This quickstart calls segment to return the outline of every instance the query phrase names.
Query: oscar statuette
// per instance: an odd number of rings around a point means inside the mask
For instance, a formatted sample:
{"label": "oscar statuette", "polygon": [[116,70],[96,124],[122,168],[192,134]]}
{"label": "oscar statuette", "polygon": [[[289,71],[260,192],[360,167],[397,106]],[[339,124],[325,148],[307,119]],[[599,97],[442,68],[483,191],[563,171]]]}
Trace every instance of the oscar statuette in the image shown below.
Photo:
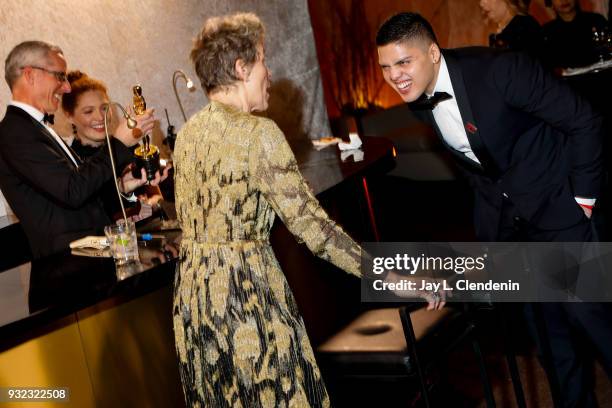
{"label": "oscar statuette", "polygon": [[[150,181],[155,179],[155,174],[160,168],[160,152],[158,147],[150,143],[150,137],[148,134],[143,137],[142,143],[134,150],[134,166],[132,172],[133,176],[137,178],[141,178],[141,169],[144,168],[146,173],[147,179]],[[144,114],[146,110],[146,102],[142,94],[142,89],[140,85],[135,85],[133,88],[133,109],[136,116]]]}

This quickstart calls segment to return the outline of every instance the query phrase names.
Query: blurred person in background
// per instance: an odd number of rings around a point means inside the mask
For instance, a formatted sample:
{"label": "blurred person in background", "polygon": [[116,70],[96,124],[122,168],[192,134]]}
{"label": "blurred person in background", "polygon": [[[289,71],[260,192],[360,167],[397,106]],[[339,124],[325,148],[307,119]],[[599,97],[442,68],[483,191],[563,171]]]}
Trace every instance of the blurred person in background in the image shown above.
{"label": "blurred person in background", "polygon": [[553,7],[557,18],[543,25],[543,33],[546,49],[544,59],[548,66],[556,68],[579,67],[593,64],[599,60],[599,53],[596,47],[595,38],[595,32],[605,34],[608,30],[608,22],[601,14],[582,11],[577,0],[547,0],[547,5]]}
{"label": "blurred person in background", "polygon": [[528,15],[529,0],[480,0],[480,6],[486,19],[496,27],[496,32],[489,35],[489,46],[508,50],[525,52],[533,57],[540,58],[542,51],[542,39],[541,28],[539,24],[532,16]]}

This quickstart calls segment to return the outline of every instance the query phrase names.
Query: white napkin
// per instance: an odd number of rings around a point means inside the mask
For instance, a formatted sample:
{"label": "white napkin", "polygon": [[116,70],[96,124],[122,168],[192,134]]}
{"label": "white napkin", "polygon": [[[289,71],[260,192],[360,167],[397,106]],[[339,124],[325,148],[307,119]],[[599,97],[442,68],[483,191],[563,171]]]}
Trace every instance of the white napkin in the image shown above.
{"label": "white napkin", "polygon": [[0,217],[9,215],[13,214],[13,213],[10,207],[3,196],[1,190],[0,192]]}
{"label": "white napkin", "polygon": [[109,246],[108,239],[104,236],[86,236],[86,237],[73,241],[69,245],[71,249],[80,248],[86,248],[103,249]]}
{"label": "white napkin", "polygon": [[591,72],[597,72],[600,70],[607,69],[612,67],[612,59],[607,61],[599,61],[593,64],[587,66],[575,68],[567,68],[563,69],[561,75],[565,77],[570,76],[579,75]]}
{"label": "white napkin", "polygon": [[353,156],[353,158],[354,162],[358,162],[363,161],[364,157],[364,153],[363,150],[359,149],[352,149],[350,150],[345,150],[341,152],[341,159],[344,163],[349,157]]}
{"label": "white napkin", "polygon": [[349,136],[350,141],[349,143],[341,142],[337,143],[340,150],[350,150],[359,148],[362,144],[362,142],[357,133],[350,133]]}
{"label": "white napkin", "polygon": [[112,255],[109,248],[100,249],[88,248],[71,248],[71,254],[76,256],[95,257],[101,257],[108,258],[112,257]]}
{"label": "white napkin", "polygon": [[327,147],[338,143],[341,142],[341,139],[336,137],[323,137],[323,138],[315,140],[311,140],[313,145],[316,150],[320,150]]}

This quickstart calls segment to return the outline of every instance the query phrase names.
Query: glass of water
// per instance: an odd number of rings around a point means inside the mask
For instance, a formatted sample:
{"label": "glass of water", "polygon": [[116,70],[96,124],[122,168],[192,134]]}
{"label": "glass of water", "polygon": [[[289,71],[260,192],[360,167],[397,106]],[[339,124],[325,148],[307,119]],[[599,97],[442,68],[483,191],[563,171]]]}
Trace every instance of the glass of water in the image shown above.
{"label": "glass of water", "polygon": [[135,223],[129,220],[126,225],[125,221],[121,220],[117,224],[106,226],[104,229],[110,248],[113,257],[115,261],[116,265],[123,265],[139,261],[138,249]]}

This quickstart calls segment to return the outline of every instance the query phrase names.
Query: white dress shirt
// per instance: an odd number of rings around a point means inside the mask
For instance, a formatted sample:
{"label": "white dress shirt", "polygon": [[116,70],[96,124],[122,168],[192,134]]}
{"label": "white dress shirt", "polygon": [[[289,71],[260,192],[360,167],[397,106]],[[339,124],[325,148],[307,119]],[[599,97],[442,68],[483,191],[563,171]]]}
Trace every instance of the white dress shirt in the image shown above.
{"label": "white dress shirt", "polygon": [[37,121],[43,124],[45,127],[53,137],[59,146],[65,151],[68,156],[72,161],[76,167],[78,167],[78,163],[66,145],[55,131],[45,123],[43,123],[44,113],[38,110],[30,105],[24,103],[11,100],[8,104],[17,107],[23,110],[27,113]]}
{"label": "white dress shirt", "polygon": [[443,138],[447,144],[470,159],[480,164],[471,147],[468,138],[459,109],[445,59],[441,55],[441,63],[435,87],[433,92],[445,92],[452,96],[452,98],[439,102],[432,112]]}

